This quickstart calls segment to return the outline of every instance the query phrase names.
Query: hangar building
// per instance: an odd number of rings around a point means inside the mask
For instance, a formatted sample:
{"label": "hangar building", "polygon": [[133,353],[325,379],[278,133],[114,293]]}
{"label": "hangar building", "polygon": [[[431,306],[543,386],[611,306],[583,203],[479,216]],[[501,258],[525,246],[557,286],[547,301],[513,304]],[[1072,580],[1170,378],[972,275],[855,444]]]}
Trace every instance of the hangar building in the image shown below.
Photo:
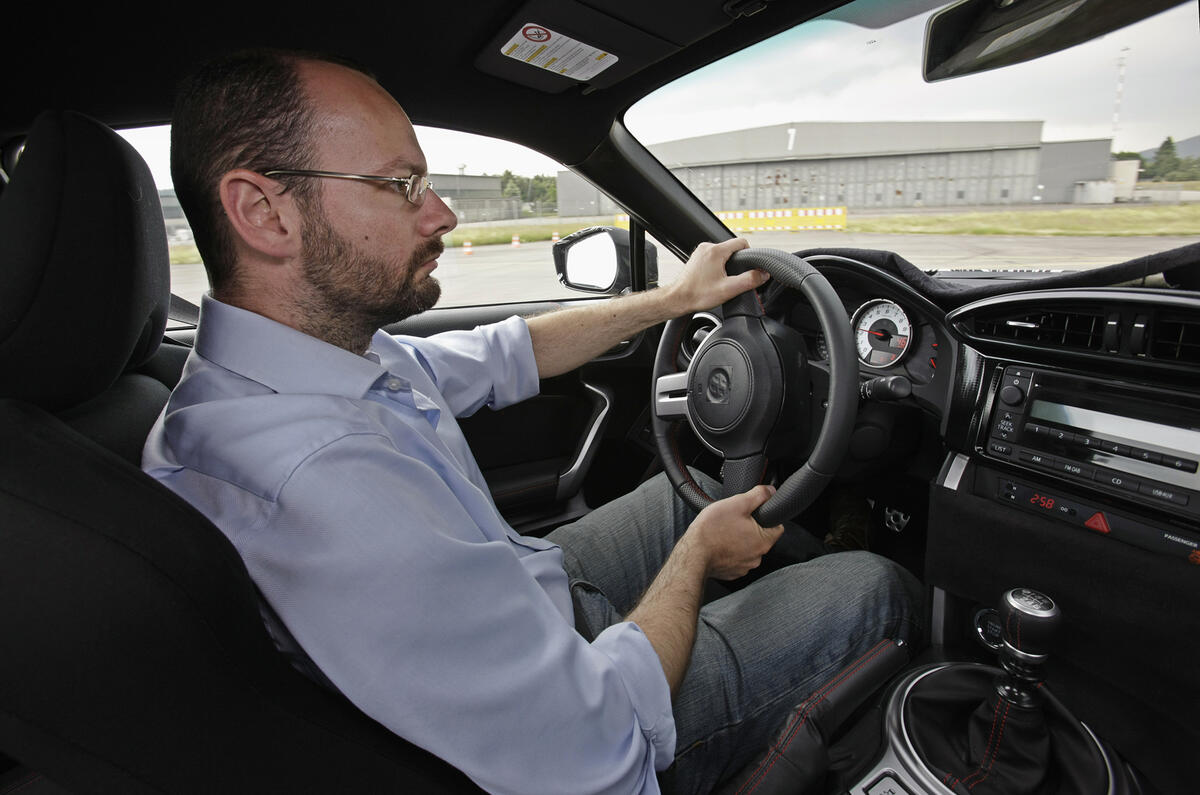
{"label": "hangar building", "polygon": [[[711,208],[718,211],[765,210],[780,207],[844,206],[850,209],[939,207],[1074,202],[1077,183],[1110,179],[1110,143],[1109,139],[1042,143],[1042,121],[958,122],[796,122],[702,136],[650,145],[649,149],[688,187]],[[565,171],[558,174],[558,198],[560,215],[597,215],[620,212],[614,203],[575,175]]]}

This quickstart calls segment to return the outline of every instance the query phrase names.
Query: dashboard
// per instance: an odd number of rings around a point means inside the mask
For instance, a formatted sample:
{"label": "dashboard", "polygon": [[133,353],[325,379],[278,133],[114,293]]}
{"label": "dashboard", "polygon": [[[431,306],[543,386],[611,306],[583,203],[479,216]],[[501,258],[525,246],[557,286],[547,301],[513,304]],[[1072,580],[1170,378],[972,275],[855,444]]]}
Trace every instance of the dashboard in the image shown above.
{"label": "dashboard", "polygon": [[[861,380],[900,376],[911,384],[911,395],[895,401],[897,408],[917,407],[936,420],[946,455],[975,463],[983,474],[972,488],[977,497],[1200,566],[1200,293],[1177,290],[1117,287],[1024,290],[970,301],[948,311],[927,294],[885,269],[843,255],[819,253],[805,257],[835,286],[852,326]],[[819,368],[829,358],[815,314],[803,303],[767,293],[763,302],[803,335],[810,359]]]}
{"label": "dashboard", "polygon": [[[1029,587],[1053,597],[1064,617],[1046,679],[1056,696],[1141,768],[1169,778],[1195,746],[1198,684],[1193,660],[1200,659],[1200,614],[1188,608],[1195,604],[1200,574],[1200,291],[1128,284],[1130,265],[1057,275],[927,274],[887,253],[844,249],[802,253],[836,289],[853,337],[862,397],[846,455],[835,477],[829,505],[869,502],[873,517],[867,539],[870,550],[891,557],[918,575],[929,592],[929,655],[978,656],[976,617],[1011,587]],[[798,334],[810,367],[812,428],[820,421],[821,372],[829,373],[829,357],[817,314],[794,292],[768,283],[759,294],[766,315]],[[689,332],[697,345],[718,319],[698,316]],[[868,384],[904,380],[911,389],[874,392]]]}
{"label": "dashboard", "polygon": [[[956,360],[956,344],[945,323],[945,311],[898,278],[869,264],[840,255],[818,254],[806,257],[829,281],[839,295],[851,323],[861,380],[900,376],[911,386],[911,394],[897,400],[897,406],[914,406],[939,419],[947,416]],[[768,311],[802,333],[809,358],[818,369],[827,366],[828,354],[817,317],[808,305],[782,290],[768,292],[763,299]]]}

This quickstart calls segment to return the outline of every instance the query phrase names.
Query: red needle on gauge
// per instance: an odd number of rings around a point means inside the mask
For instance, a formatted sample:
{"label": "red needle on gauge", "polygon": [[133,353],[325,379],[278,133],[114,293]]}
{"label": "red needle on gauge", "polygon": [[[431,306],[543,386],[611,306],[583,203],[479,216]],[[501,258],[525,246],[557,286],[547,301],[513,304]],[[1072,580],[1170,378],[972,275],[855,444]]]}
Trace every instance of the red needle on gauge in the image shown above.
{"label": "red needle on gauge", "polygon": [[873,330],[869,329],[861,329],[859,330],[876,336],[881,337],[885,336],[883,332]]}

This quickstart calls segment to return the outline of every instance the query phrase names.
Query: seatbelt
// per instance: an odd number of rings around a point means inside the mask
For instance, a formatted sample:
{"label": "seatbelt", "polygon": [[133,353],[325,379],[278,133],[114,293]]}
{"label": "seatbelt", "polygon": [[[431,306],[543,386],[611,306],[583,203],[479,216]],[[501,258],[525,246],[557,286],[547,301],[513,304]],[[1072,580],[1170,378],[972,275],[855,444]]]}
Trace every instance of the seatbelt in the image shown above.
{"label": "seatbelt", "polygon": [[168,309],[168,318],[181,324],[193,326],[198,325],[200,311],[198,306],[172,292]]}

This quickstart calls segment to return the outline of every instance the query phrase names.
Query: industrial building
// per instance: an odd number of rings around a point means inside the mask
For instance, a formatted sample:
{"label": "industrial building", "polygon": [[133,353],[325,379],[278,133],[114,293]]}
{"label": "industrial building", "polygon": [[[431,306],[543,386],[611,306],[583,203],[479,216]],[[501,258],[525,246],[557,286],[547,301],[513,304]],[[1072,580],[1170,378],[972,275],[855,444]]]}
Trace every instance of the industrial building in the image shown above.
{"label": "industrial building", "polygon": [[[455,211],[460,223],[511,219],[520,217],[520,198],[502,196],[501,176],[458,174],[431,174],[429,178],[441,198]],[[169,241],[174,244],[191,242],[192,238],[190,227],[173,189],[160,189],[159,196]]]}
{"label": "industrial building", "polygon": [[[850,209],[942,207],[1076,202],[1078,184],[1110,179],[1110,140],[1042,142],[1042,121],[957,122],[797,122],[702,136],[650,145],[649,149],[696,195],[715,211],[769,211],[777,208],[842,207]],[[559,215],[599,215],[621,212],[613,202],[569,171],[558,172]]]}

